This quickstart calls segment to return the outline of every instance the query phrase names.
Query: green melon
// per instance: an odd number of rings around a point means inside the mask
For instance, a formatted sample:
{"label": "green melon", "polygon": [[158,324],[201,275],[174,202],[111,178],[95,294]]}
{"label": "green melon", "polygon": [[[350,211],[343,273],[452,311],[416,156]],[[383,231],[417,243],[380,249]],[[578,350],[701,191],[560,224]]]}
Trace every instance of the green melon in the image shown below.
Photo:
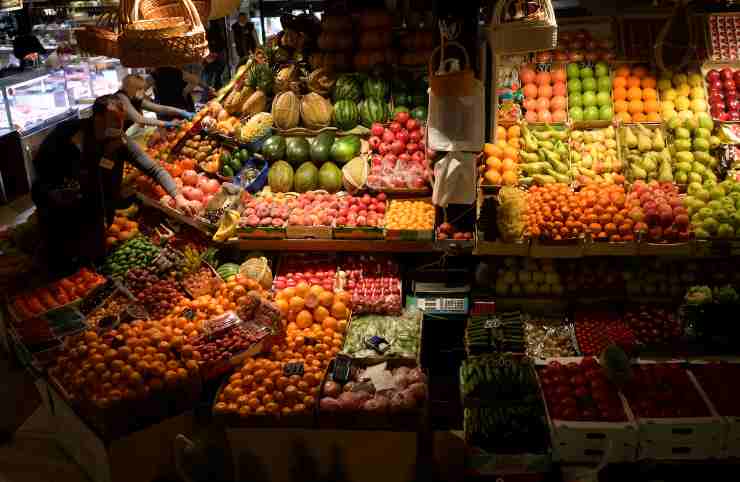
{"label": "green melon", "polygon": [[337,102],[334,106],[333,117],[334,125],[341,130],[346,131],[350,130],[357,126],[359,122],[359,112],[357,105],[354,101],[345,99]]}
{"label": "green melon", "polygon": [[295,191],[301,193],[317,189],[318,185],[318,170],[314,164],[310,162],[304,162],[297,170],[294,177],[294,185]]}
{"label": "green melon", "polygon": [[319,188],[332,193],[338,192],[342,187],[342,173],[338,167],[332,162],[326,162],[321,167],[318,174]]}
{"label": "green melon", "polygon": [[356,103],[362,98],[362,87],[360,82],[356,76],[346,74],[340,76],[335,83],[332,93],[332,97],[335,102],[342,100],[350,100]]}
{"label": "green melon", "polygon": [[373,98],[369,98],[362,101],[359,106],[361,121],[363,126],[370,128],[374,122],[383,123],[387,121],[389,115],[388,106],[384,101]]}
{"label": "green melon", "polygon": [[278,161],[271,166],[268,173],[268,184],[272,192],[288,192],[292,191],[294,179],[294,172],[292,167],[286,161]]}

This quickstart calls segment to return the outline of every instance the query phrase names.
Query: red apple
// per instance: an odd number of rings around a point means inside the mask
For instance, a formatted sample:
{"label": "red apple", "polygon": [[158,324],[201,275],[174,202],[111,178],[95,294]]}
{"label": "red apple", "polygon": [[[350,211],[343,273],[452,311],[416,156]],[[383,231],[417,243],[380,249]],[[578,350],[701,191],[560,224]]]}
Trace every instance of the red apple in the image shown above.
{"label": "red apple", "polygon": [[390,152],[391,143],[384,142],[383,141],[379,147],[378,152],[382,155],[384,155]]}
{"label": "red apple", "polygon": [[420,124],[418,120],[414,119],[409,119],[406,124],[406,129],[410,132],[420,129]]}
{"label": "red apple", "polygon": [[400,131],[396,133],[395,138],[396,136],[396,140],[400,141],[405,144],[409,142],[409,132],[405,129],[401,129]]}
{"label": "red apple", "polygon": [[721,75],[719,71],[715,69],[713,69],[708,71],[706,76],[706,80],[710,83],[721,80]]}
{"label": "red apple", "polygon": [[392,131],[388,130],[385,130],[382,135],[382,140],[384,143],[391,144],[395,139],[395,135]]}
{"label": "red apple", "polygon": [[372,124],[371,128],[371,132],[373,136],[378,136],[378,137],[382,136],[385,130],[384,126],[380,123],[376,123],[378,122]]}
{"label": "red apple", "polygon": [[370,147],[373,151],[377,151],[382,141],[381,141],[380,137],[373,135],[368,139],[368,143]]}
{"label": "red apple", "polygon": [[396,114],[396,115],[394,120],[399,123],[403,125],[409,120],[410,116],[408,112],[401,111]]}
{"label": "red apple", "polygon": [[397,156],[401,154],[406,149],[406,145],[402,142],[398,140],[395,140],[391,145],[391,152]]}
{"label": "red apple", "polygon": [[402,127],[400,123],[398,122],[392,122],[389,128],[391,132],[395,133],[394,134],[400,131]]}
{"label": "red apple", "polygon": [[721,79],[724,81],[732,80],[733,76],[733,72],[732,69],[725,67],[727,68],[723,68],[720,72]]}

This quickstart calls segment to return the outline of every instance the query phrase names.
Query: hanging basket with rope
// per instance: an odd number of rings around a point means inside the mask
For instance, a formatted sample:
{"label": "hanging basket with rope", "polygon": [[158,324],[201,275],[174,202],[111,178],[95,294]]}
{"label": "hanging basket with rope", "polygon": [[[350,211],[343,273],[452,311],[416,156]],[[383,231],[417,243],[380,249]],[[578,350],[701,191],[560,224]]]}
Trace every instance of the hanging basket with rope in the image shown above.
{"label": "hanging basket with rope", "polygon": [[151,19],[141,19],[140,14],[140,0],[122,0],[120,5],[121,33],[119,40],[119,56],[124,66],[131,67],[139,67],[181,66],[192,63],[200,63],[209,53],[205,30],[197,10],[191,0],[179,0],[185,15],[181,17],[166,17]]}
{"label": "hanging basket with rope", "polygon": [[118,39],[119,35],[119,21],[117,12],[112,11],[101,14],[96,21],[95,25],[85,26],[74,31],[75,36],[79,50],[94,55],[100,55],[115,58],[119,57]]}
{"label": "hanging basket with rope", "polygon": [[[145,20],[150,19],[166,18],[171,17],[187,17],[186,12],[181,2],[177,0],[141,0],[140,9],[141,18]],[[208,21],[212,6],[211,0],[192,0],[192,2],[198,12],[202,23],[204,24]]]}
{"label": "hanging basket with rope", "polygon": [[[522,53],[555,49],[557,45],[557,25],[554,11],[551,0],[538,0],[531,2],[520,0],[498,0],[492,19],[490,30],[490,38],[491,48],[498,54],[509,54]],[[531,6],[537,6],[530,11]],[[514,15],[510,14],[513,9]]]}

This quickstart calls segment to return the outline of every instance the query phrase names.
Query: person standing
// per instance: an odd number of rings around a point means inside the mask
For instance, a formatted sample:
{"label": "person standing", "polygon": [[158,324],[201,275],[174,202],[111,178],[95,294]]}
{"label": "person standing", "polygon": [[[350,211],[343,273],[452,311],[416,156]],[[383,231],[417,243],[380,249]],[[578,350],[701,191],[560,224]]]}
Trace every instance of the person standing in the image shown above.
{"label": "person standing", "polygon": [[[178,67],[167,66],[154,69],[150,74],[153,84],[156,103],[161,105],[175,108],[187,112],[194,112],[195,108],[194,102],[191,94],[196,87],[200,86],[212,93],[214,92],[199,76],[185,71]],[[158,113],[157,117],[161,120],[172,120],[178,116],[167,113]]]}
{"label": "person standing", "polygon": [[179,191],[173,178],[135,143],[127,140],[123,133],[123,124],[126,114],[119,96],[114,94],[96,98],[92,108],[92,117],[87,119],[71,119],[58,125],[42,143],[34,160],[37,178],[32,187],[32,198],[36,206],[49,249],[54,254],[48,259],[50,271],[60,274],[71,272],[83,261],[98,261],[105,253],[106,225],[112,222],[120,192],[124,160],[131,162],[145,174],[155,180],[175,201],[177,208],[188,214],[194,213],[192,207]]}
{"label": "person standing", "polygon": [[210,20],[207,35],[210,53],[204,62],[204,66],[203,75],[207,84],[214,89],[220,89],[223,84],[223,73],[226,67],[226,60],[227,44],[225,36],[225,24],[222,18],[217,20]]}
{"label": "person standing", "polygon": [[129,74],[122,80],[122,88],[115,94],[120,98],[127,117],[124,123],[124,131],[128,130],[129,127],[135,123],[152,126],[165,127],[172,127],[178,123],[178,121],[166,121],[145,117],[143,114],[144,109],[160,114],[164,114],[175,117],[190,119],[194,116],[193,112],[188,111],[165,105],[162,105],[152,102],[145,97],[144,93],[147,87],[147,83],[141,76],[134,74]]}
{"label": "person standing", "polygon": [[238,20],[232,25],[232,29],[237,53],[241,59],[258,48],[259,42],[254,25],[251,21],[248,20],[246,13],[240,12],[238,16]]}

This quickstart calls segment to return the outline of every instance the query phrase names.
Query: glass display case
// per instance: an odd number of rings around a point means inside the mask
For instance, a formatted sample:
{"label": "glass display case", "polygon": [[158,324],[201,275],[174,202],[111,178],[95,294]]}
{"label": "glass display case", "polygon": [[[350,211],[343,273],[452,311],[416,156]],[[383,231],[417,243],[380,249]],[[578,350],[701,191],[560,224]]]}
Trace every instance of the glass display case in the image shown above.
{"label": "glass display case", "polygon": [[17,130],[22,133],[26,133],[39,127],[54,124],[60,120],[76,113],[76,109],[71,106],[67,92],[64,70],[50,72],[44,71],[31,71],[0,79],[0,92],[2,96],[2,111],[0,111],[0,130],[5,131]]}
{"label": "glass display case", "polygon": [[66,87],[69,95],[70,101],[74,104],[91,103],[94,98],[91,81],[90,68],[89,64],[86,59],[71,59],[65,63],[63,68],[66,80]]}
{"label": "glass display case", "polygon": [[121,65],[120,60],[106,57],[90,57],[88,59],[91,81],[91,86],[94,97],[113,93],[119,90],[123,78],[127,73],[127,69]]}

